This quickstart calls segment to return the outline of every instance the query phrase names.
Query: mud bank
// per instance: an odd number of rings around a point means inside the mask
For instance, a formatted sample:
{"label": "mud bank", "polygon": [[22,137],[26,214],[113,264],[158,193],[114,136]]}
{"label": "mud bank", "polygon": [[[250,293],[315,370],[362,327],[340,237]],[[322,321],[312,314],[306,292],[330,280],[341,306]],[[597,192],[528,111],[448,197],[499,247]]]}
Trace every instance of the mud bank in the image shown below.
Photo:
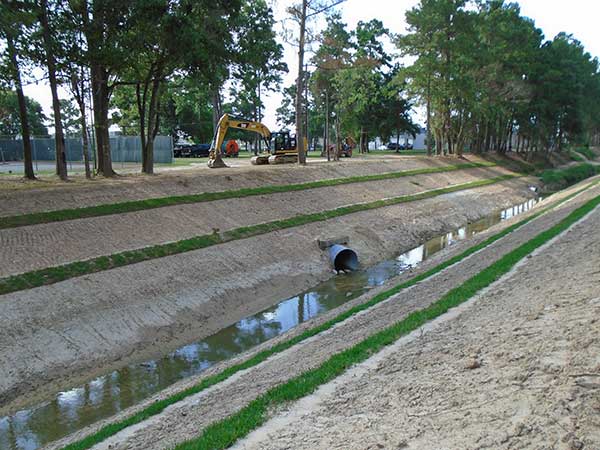
{"label": "mud bank", "polygon": [[[34,182],[28,184],[26,189],[0,190],[0,217],[36,212],[73,208],[144,199],[180,195],[184,195],[270,185],[282,185],[345,177],[376,174],[430,167],[440,167],[461,162],[453,158],[391,157],[392,158],[368,160],[363,159],[343,160],[335,164],[311,161],[305,166],[292,165],[235,167],[219,170],[189,169],[152,176],[134,175],[119,176],[113,179],[99,178],[84,184],[65,185],[36,188]],[[480,162],[484,160],[476,157],[469,157],[470,162]]]}
{"label": "mud bank", "polygon": [[[429,238],[531,197],[527,180],[520,179],[482,188],[447,195],[423,201],[384,208],[220,245],[210,248],[155,260],[74,279],[48,286],[1,296],[0,305],[4,313],[0,319],[0,397],[5,410],[73,385],[129,362],[141,361],[170,351],[181,345],[207,336],[286,297],[302,291],[332,275],[326,256],[315,244],[315,239],[343,231],[350,239],[363,264],[369,265],[415,246]],[[9,400],[18,399],[18,403],[8,405]]]}

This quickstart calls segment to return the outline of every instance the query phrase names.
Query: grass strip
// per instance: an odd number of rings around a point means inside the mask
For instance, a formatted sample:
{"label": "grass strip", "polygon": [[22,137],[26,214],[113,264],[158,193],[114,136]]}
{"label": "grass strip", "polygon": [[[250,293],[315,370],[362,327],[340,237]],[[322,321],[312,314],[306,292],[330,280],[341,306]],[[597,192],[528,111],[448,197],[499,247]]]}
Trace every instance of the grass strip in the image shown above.
{"label": "grass strip", "polygon": [[78,208],[27,214],[0,218],[0,229],[4,229],[45,223],[56,222],[139,211],[177,205],[207,202],[211,201],[297,191],[355,183],[386,180],[418,175],[450,172],[464,169],[496,166],[495,163],[484,162],[480,163],[467,163],[438,167],[417,169],[404,171],[370,175],[349,177],[296,184],[267,186],[226,191],[201,193],[197,194],[140,200]]}
{"label": "grass strip", "polygon": [[443,188],[366,203],[361,203],[342,207],[317,213],[303,214],[288,218],[230,230],[224,232],[198,236],[170,243],[157,245],[95,258],[37,270],[0,279],[0,295],[55,283],[80,276],[162,257],[179,254],[212,246],[221,243],[231,241],[334,218],[358,212],[409,202],[430,198],[444,194],[489,185],[517,177],[517,175],[505,175],[503,176],[461,184]]}
{"label": "grass strip", "polygon": [[188,397],[226,380],[238,372],[255,366],[263,362],[273,355],[282,352],[307,339],[325,331],[355,315],[380,303],[403,290],[420,282],[444,270],[454,264],[481,250],[552,209],[568,201],[599,182],[591,184],[569,195],[556,204],[550,205],[534,214],[506,228],[476,245],[403,283],[389,289],[378,294],[366,302],[351,308],[318,326],[311,328],[296,336],[260,352],[247,360],[229,367],[217,374],[204,378],[200,383],[166,398],[153,403],[141,411],[121,421],[106,425],[94,433],[63,448],[63,450],[86,450],[127,428],[160,413],[166,408]]}
{"label": "grass strip", "polygon": [[540,177],[545,186],[558,190],[577,183],[587,178],[600,174],[600,166],[596,166],[588,163],[583,163],[563,169],[552,169],[546,170],[541,173]]}
{"label": "grass strip", "polygon": [[576,148],[575,149],[574,151],[585,156],[588,160],[596,160],[596,155],[589,147],[581,146]]}
{"label": "grass strip", "polygon": [[557,236],[590,212],[600,204],[600,196],[597,196],[572,212],[556,225],[540,233],[532,239],[513,250],[460,285],[450,291],[428,307],[413,312],[397,323],[369,337],[350,348],[334,355],[318,367],[307,371],[283,384],[273,388],[260,396],[236,413],[207,427],[198,438],[183,443],[174,448],[181,450],[225,449],[247,434],[265,423],[269,417],[268,411],[285,403],[295,401],[314,392],[318,387],[334,379],[354,365],[364,361],[377,352],[430,321],[444,314],[449,310],[465,302],[509,272],[518,262],[550,240]]}

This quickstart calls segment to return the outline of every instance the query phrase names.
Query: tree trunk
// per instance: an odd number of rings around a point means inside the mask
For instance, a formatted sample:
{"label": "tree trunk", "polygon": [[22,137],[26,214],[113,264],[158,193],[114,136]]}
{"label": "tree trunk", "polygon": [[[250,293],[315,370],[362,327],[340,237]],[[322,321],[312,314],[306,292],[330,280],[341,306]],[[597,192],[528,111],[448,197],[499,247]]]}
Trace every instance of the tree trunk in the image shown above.
{"label": "tree trunk", "polygon": [[427,156],[432,157],[432,137],[430,124],[431,120],[431,106],[430,89],[430,85],[431,81],[428,78],[427,99],[426,111],[427,117],[427,130],[426,134],[427,146]]}
{"label": "tree trunk", "polygon": [[298,162],[301,166],[306,164],[306,156],[304,146],[304,142],[305,130],[303,130],[303,119],[302,115],[303,97],[303,85],[304,53],[306,25],[306,20],[308,0],[302,0],[300,23],[299,48],[298,55],[298,74],[296,82],[296,103],[295,107],[296,111],[296,132],[298,152]]}
{"label": "tree trunk", "polygon": [[103,38],[101,25],[97,22],[101,20],[102,15],[101,10],[102,2],[92,2],[91,7],[94,21],[90,21],[88,0],[83,0],[79,9],[82,15],[83,31],[86,37],[90,59],[90,70],[94,125],[96,142],[96,161],[98,173],[110,178],[115,175],[112,165],[109,136],[109,119],[108,121],[110,90],[108,85],[109,77],[109,72],[105,66],[95,58],[99,54]]}
{"label": "tree trunk", "polygon": [[325,121],[324,144],[324,150],[326,153],[327,157],[327,161],[331,161],[331,157],[329,147],[329,93],[327,89],[326,92],[326,114]]}
{"label": "tree trunk", "polygon": [[62,124],[60,105],[57,90],[58,84],[56,76],[56,67],[51,35],[48,19],[48,7],[47,0],[40,0],[40,5],[41,9],[39,18],[42,29],[43,36],[46,54],[46,58],[52,99],[54,117],[55,135],[56,167],[56,173],[62,180],[67,181],[67,168],[65,142]]}
{"label": "tree trunk", "polygon": [[88,131],[85,107],[85,93],[86,91],[84,81],[79,79],[75,72],[71,72],[71,91],[77,103],[81,116],[80,123],[81,127],[85,173],[86,179],[91,179],[91,174],[89,156],[89,148]]}
{"label": "tree trunk", "polygon": [[339,161],[340,147],[340,127],[339,118],[336,114],[335,128],[336,142],[334,154],[334,159],[335,161]]}
{"label": "tree trunk", "polygon": [[216,131],[218,123],[222,114],[222,110],[220,90],[220,86],[216,86],[213,90],[212,96],[213,116],[213,136]]}
{"label": "tree trunk", "polygon": [[108,85],[108,73],[105,68],[95,62],[91,67],[92,81],[92,91],[96,136],[98,158],[98,173],[110,178],[115,175],[112,165],[112,160],[110,151],[109,130],[109,123],[108,119],[110,91]]}
{"label": "tree trunk", "polygon": [[19,66],[17,56],[17,51],[14,44],[13,37],[10,33],[7,33],[7,46],[11,67],[12,76],[17,94],[21,127],[21,132],[23,144],[24,160],[24,177],[32,180],[36,179],[33,169],[32,152],[31,141],[30,136],[29,121],[27,113],[26,100],[23,92]]}

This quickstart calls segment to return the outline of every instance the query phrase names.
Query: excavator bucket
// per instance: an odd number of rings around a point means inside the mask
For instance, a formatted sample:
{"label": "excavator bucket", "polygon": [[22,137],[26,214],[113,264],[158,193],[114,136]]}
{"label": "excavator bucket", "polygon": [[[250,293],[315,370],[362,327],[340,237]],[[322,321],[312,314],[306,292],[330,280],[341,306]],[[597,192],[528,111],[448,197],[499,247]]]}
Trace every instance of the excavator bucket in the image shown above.
{"label": "excavator bucket", "polygon": [[212,154],[210,155],[208,163],[208,167],[211,168],[223,168],[228,167],[223,160],[221,155],[222,154],[218,153],[216,155]]}

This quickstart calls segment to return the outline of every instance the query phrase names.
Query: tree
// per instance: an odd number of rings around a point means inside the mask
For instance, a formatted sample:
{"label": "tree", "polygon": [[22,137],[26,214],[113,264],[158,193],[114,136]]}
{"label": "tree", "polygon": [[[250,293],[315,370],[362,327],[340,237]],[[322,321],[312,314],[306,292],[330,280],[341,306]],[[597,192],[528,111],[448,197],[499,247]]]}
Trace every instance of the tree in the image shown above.
{"label": "tree", "polygon": [[129,23],[131,19],[133,6],[132,2],[125,2],[118,0],[74,0],[69,2],[70,10],[69,16],[75,26],[81,29],[85,38],[86,51],[84,65],[90,68],[90,80],[94,119],[95,134],[98,158],[97,159],[98,173],[107,177],[115,176],[112,164],[109,136],[109,120],[110,98],[118,80],[118,75],[127,67],[131,53],[131,47],[128,41],[131,37]]}
{"label": "tree", "polygon": [[32,151],[30,137],[30,129],[28,117],[27,103],[23,91],[20,63],[18,53],[22,51],[23,40],[28,38],[28,27],[33,21],[33,15],[31,9],[33,5],[29,2],[19,2],[15,0],[0,3],[0,36],[6,40],[6,49],[2,57],[8,61],[3,65],[7,70],[2,74],[4,80],[8,80],[10,85],[14,86],[17,96],[21,134],[23,140],[24,158],[24,173],[26,178],[35,180],[35,175],[33,170]]}
{"label": "tree", "polygon": [[[14,137],[18,135],[22,136],[22,129],[21,118],[18,95],[15,91],[0,89],[0,135]],[[39,136],[44,137],[48,136],[48,130],[44,124],[47,119],[43,113],[41,105],[31,98],[24,96],[28,126],[31,133],[35,136]]]}
{"label": "tree", "polygon": [[466,126],[469,116],[469,106],[474,100],[474,88],[473,73],[470,69],[474,63],[473,56],[477,40],[475,36],[473,24],[473,13],[466,8],[467,0],[422,0],[418,6],[407,12],[406,16],[410,33],[398,40],[402,53],[417,57],[416,62],[405,72],[415,93],[423,98],[425,93],[429,111],[428,125],[434,134],[437,154],[454,154],[461,156],[466,139]]}
{"label": "tree", "polygon": [[[324,120],[323,131],[324,148],[328,160],[330,160],[329,144],[330,122],[333,112],[337,110],[337,105],[343,93],[339,92],[334,84],[335,73],[351,65],[352,35],[346,29],[346,24],[342,22],[341,17],[337,12],[327,16],[327,27],[320,35],[318,40],[320,44],[311,61],[317,67],[311,78],[311,91],[315,101],[316,110],[321,112]],[[339,115],[336,115],[336,124],[339,120]],[[337,151],[333,157],[337,160]]]}
{"label": "tree", "polygon": [[231,89],[231,96],[235,99],[234,107],[243,117],[252,119],[256,121],[262,121],[262,92],[276,89],[280,85],[282,74],[288,71],[287,65],[282,61],[283,55],[283,46],[277,42],[275,31],[273,27],[275,22],[271,8],[269,8],[264,0],[246,2],[242,8],[239,19],[239,31],[237,40],[238,53],[232,73],[235,83]]}
{"label": "tree", "polygon": [[39,18],[45,53],[45,59],[48,75],[52,97],[54,126],[55,132],[56,173],[62,180],[67,181],[67,167],[65,141],[62,123],[60,103],[58,96],[58,86],[55,50],[57,43],[53,37],[56,32],[50,27],[48,0],[39,0]]}
{"label": "tree", "polygon": [[317,0],[303,0],[287,9],[290,16],[298,25],[299,30],[297,43],[298,49],[298,63],[296,85],[296,100],[295,104],[296,114],[296,132],[298,144],[298,163],[302,165],[306,164],[306,155],[303,143],[306,135],[306,130],[304,130],[304,120],[303,116],[304,104],[304,82],[305,78],[304,73],[305,69],[304,64],[304,59],[307,29],[307,21],[317,16],[344,2],[346,0],[335,0],[329,3]]}

